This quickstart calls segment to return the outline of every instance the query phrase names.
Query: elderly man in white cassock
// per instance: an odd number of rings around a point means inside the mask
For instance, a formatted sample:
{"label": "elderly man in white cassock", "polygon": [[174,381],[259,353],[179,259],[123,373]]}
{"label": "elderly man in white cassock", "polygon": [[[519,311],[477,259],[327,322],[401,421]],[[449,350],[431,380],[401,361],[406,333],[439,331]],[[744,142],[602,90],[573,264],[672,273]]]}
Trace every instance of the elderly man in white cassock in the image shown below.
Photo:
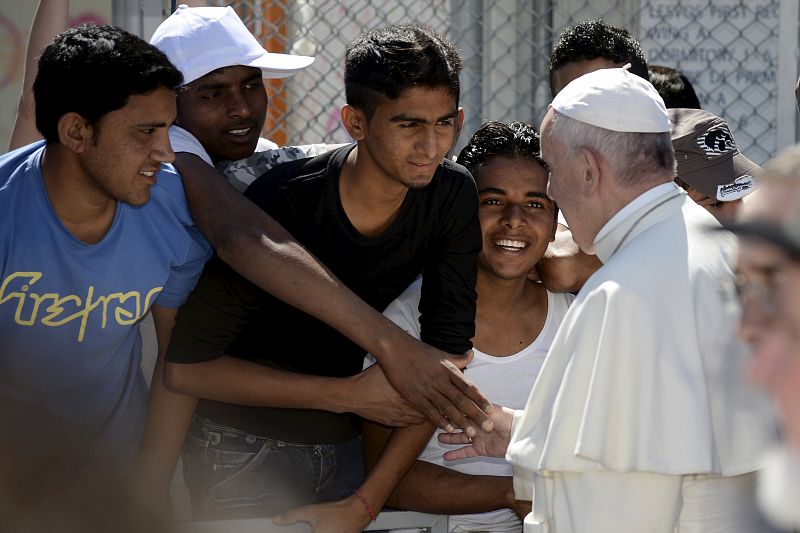
{"label": "elderly man in white cassock", "polygon": [[[743,379],[748,350],[734,338],[738,312],[730,264],[736,243],[723,232],[708,230],[718,222],[674,184],[675,164],[667,111],[653,85],[621,68],[597,70],[573,81],[555,97],[542,123],[542,156],[551,170],[548,192],[562,210],[577,243],[585,252],[596,253],[603,265],[582,288],[561,325],[524,411],[495,409],[495,433],[476,436],[470,446],[445,454],[448,459],[484,454],[506,456],[513,465],[517,498],[533,498],[533,512],[525,518],[525,533],[681,533],[770,531],[761,520],[753,496],[759,455],[775,438],[774,416],[767,400]],[[466,439],[443,435],[440,440],[458,443]]]}

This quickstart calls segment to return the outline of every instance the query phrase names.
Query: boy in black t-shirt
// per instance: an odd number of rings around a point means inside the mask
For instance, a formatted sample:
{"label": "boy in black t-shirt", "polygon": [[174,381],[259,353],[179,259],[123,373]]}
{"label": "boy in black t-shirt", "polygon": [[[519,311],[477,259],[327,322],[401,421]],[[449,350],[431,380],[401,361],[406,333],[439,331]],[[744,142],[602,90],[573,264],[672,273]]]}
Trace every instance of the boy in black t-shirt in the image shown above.
{"label": "boy in black t-shirt", "polygon": [[[380,311],[425,269],[421,308],[422,340],[457,357],[469,351],[474,332],[476,257],[481,245],[475,184],[464,168],[443,160],[452,145],[464,115],[458,107],[460,59],[452,43],[418,26],[386,27],[363,35],[348,46],[345,69],[346,104],[341,120],[357,143],[309,160],[288,163],[263,175],[245,194],[276,219],[358,296]],[[184,458],[196,518],[270,515],[301,504],[338,499],[351,495],[363,479],[357,414],[382,423],[401,425],[421,421],[421,417],[396,416],[405,401],[387,383],[379,367],[358,375],[364,351],[323,323],[283,303],[250,284],[218,260],[212,260],[188,303],[179,313],[167,356],[166,383],[176,391],[202,398],[191,427]],[[452,420],[453,426],[466,426],[466,420]]]}

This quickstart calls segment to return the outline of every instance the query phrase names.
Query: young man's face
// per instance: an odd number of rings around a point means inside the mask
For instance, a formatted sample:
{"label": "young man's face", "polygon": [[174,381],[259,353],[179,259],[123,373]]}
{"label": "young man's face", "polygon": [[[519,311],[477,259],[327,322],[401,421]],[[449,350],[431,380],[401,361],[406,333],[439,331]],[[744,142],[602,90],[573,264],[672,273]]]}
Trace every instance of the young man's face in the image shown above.
{"label": "young man's face", "polygon": [[161,87],[149,93],[130,96],[125,106],[102,116],[93,126],[93,138],[78,156],[88,184],[108,198],[137,206],[146,204],[149,200],[152,186],[156,184],[156,175],[162,164],[174,161],[175,155],[169,143],[168,130],[176,115],[175,93],[171,88]]}
{"label": "young man's face", "polygon": [[624,66],[624,64],[618,64],[608,59],[602,58],[596,58],[570,62],[563,65],[550,74],[551,84],[551,91],[553,98],[557,94],[572,81],[585,74],[605,68],[618,68]]}
{"label": "young man's face", "polygon": [[363,136],[358,141],[381,174],[381,178],[394,185],[415,189],[424,188],[429,184],[438,166],[446,155],[454,141],[457,121],[460,117],[455,97],[447,88],[435,88],[415,87],[405,91],[395,100],[386,99],[377,106],[373,115],[363,130]]}
{"label": "young man's face", "polygon": [[238,160],[249,156],[254,152],[266,118],[268,100],[263,83],[261,69],[238,65],[217,69],[182,87],[178,92],[178,117],[177,124],[191,133],[198,139],[214,161],[221,160]]}
{"label": "young man's face", "polygon": [[526,159],[513,159],[502,156],[494,156],[473,172],[479,192],[479,216],[483,241],[483,246],[478,258],[479,269],[501,279],[526,278],[528,273],[541,258],[555,234],[555,204],[546,195],[548,173],[537,161]]}

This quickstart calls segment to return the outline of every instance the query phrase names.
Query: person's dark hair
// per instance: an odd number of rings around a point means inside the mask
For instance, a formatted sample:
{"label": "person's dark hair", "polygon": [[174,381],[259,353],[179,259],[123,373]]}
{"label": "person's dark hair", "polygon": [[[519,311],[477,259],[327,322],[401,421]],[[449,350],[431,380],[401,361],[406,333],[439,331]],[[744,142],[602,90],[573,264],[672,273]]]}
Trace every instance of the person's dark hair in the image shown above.
{"label": "person's dark hair", "polygon": [[535,127],[518,121],[507,123],[496,121],[487,121],[476,131],[457,157],[456,161],[471,172],[484,165],[491,157],[502,156],[514,159],[526,159],[533,160],[542,165],[542,161],[540,157],[540,140],[539,135]]}
{"label": "person's dark hair", "polygon": [[417,24],[383,27],[363,34],[349,43],[346,50],[344,80],[347,103],[362,110],[369,121],[382,97],[395,100],[406,90],[415,86],[430,88],[444,87],[450,91],[458,102],[460,90],[459,76],[462,64],[458,51],[453,44],[443,37]]}
{"label": "person's dark hair", "polygon": [[651,82],[663,99],[667,108],[684,108],[701,109],[699,99],[692,85],[685,75],[676,69],[660,65],[649,65],[648,70]]}
{"label": "person's dark hair", "polygon": [[124,107],[131,95],[146,94],[162,86],[173,89],[182,83],[183,77],[162,52],[138,37],[117,27],[88,24],[70,29],[58,35],[53,42],[44,49],[38,63],[38,70],[33,86],[36,126],[48,143],[58,143],[58,121],[67,112],[76,112],[92,124],[107,113]]}
{"label": "person's dark hair", "polygon": [[550,57],[549,67],[551,91],[553,90],[553,72],[568,63],[601,58],[606,59],[620,65],[631,63],[631,72],[645,79],[649,79],[645,57],[644,53],[637,39],[630,34],[627,30],[609,25],[600,19],[583,21],[571,27],[565,27],[561,33],[554,47]]}
{"label": "person's dark hair", "polygon": [[[505,157],[511,159],[521,159],[535,161],[544,168],[546,168],[540,156],[540,136],[534,126],[517,121],[507,123],[496,121],[487,121],[474,134],[458,155],[456,161],[472,173],[477,169],[484,165],[493,157]],[[558,209],[554,202],[554,212],[557,218]]]}

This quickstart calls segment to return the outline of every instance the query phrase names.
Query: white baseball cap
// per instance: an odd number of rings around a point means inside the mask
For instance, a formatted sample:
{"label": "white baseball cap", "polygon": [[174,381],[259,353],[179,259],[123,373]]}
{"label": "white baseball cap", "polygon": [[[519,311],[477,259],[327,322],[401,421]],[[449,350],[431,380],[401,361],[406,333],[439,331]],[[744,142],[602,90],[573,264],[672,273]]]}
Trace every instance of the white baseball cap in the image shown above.
{"label": "white baseball cap", "polygon": [[655,133],[670,132],[670,123],[668,114],[662,98],[650,82],[628,71],[629,64],[624,67],[601,69],[585,74],[571,82],[557,94],[551,105],[555,111],[583,123],[618,132]]}
{"label": "white baseball cap", "polygon": [[199,7],[191,8],[183,4],[155,30],[150,43],[162,51],[184,76],[185,85],[219,68],[236,65],[241,65],[261,68],[264,78],[284,78],[292,75],[313,63],[315,57],[271,53],[263,48],[231,7]]}

